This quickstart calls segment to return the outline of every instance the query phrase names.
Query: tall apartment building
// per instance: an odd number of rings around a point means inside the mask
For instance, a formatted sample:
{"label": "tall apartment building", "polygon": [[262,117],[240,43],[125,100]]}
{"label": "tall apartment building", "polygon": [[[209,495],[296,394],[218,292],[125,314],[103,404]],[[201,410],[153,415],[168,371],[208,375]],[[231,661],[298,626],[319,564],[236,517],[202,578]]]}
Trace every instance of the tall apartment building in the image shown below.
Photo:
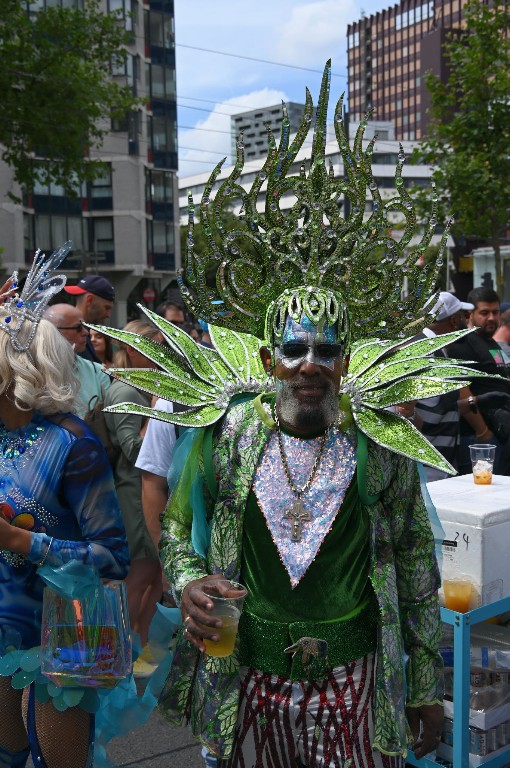
{"label": "tall apartment building", "polygon": [[[38,186],[30,197],[14,187],[23,200],[22,205],[13,205],[6,193],[13,189],[12,171],[0,162],[0,225],[3,266],[8,270],[19,269],[23,274],[37,247],[47,253],[70,238],[75,247],[64,268],[71,281],[89,272],[104,274],[115,286],[117,297],[112,324],[122,325],[147,288],[153,290],[157,300],[161,292],[174,277],[180,265],[178,210],[175,47],[173,0],[103,0],[103,12],[121,11],[127,29],[132,33],[125,66],[111,75],[130,85],[136,95],[144,98],[144,106],[121,122],[114,121],[100,151],[92,154],[106,162],[106,171],[101,178],[78,187],[76,198],[67,197],[58,185]],[[55,5],[55,0],[38,0],[37,7],[49,4]],[[68,0],[56,0],[68,6]],[[83,0],[72,0],[78,6]]]}
{"label": "tall apartment building", "polygon": [[[232,159],[236,157],[236,142],[239,134],[243,133],[246,160],[250,160],[267,156],[268,143],[266,126],[268,125],[277,138],[280,134],[283,115],[282,104],[256,109],[236,114],[231,117],[232,151]],[[290,133],[295,133],[299,127],[306,105],[294,102],[286,102],[285,105],[290,123]]]}
{"label": "tall apartment building", "polygon": [[462,21],[462,9],[466,0],[402,0],[402,2],[350,24],[347,31],[348,47],[348,79],[349,109],[351,120],[358,121],[368,109],[374,108],[373,119],[394,121],[396,138],[400,140],[415,140],[423,136],[427,123],[428,96],[423,75],[430,70],[442,79],[446,76],[444,60],[441,52],[446,33],[451,30],[460,30]]}

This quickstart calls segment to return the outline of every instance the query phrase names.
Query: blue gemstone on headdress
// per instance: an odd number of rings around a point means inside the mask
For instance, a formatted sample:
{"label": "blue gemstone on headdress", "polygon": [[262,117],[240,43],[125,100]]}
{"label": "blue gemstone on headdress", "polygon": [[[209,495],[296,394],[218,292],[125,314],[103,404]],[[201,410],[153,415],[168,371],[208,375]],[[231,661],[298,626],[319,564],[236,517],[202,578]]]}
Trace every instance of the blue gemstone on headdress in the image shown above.
{"label": "blue gemstone on headdress", "polygon": [[20,308],[23,306],[23,301],[18,301],[16,304],[17,307]]}
{"label": "blue gemstone on headdress", "polygon": [[10,323],[12,318],[9,316],[10,317],[6,317],[5,320],[6,323]]}

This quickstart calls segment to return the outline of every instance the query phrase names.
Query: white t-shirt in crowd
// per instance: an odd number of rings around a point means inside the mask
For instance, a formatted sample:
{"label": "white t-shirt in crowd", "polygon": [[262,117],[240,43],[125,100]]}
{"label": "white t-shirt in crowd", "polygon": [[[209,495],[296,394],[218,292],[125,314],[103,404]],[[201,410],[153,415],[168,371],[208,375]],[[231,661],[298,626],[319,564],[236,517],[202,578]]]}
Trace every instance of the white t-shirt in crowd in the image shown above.
{"label": "white t-shirt in crowd", "polygon": [[[135,465],[138,468],[166,478],[172,459],[176,438],[175,429],[173,424],[155,419],[150,419]],[[154,407],[161,412],[173,413],[173,403],[159,398]]]}

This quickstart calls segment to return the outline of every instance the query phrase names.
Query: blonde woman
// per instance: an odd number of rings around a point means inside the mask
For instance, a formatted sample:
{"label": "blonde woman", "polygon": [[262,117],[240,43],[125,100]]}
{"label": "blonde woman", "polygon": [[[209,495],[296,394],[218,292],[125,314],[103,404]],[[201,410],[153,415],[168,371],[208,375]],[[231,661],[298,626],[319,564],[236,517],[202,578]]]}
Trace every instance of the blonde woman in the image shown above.
{"label": "blonde woman", "polygon": [[[129,608],[132,629],[140,635],[142,647],[146,646],[148,639],[148,628],[162,594],[162,573],[158,552],[147,529],[142,508],[141,472],[135,465],[148,421],[138,414],[105,413],[106,420],[112,443],[120,452],[114,468],[115,484],[126,529],[131,559],[131,565],[126,581]],[[151,396],[115,379],[106,394],[105,406],[128,402],[151,406]],[[153,368],[154,364],[133,346],[122,343],[114,358],[114,368]],[[161,335],[157,328],[146,321],[138,320],[127,323],[123,330],[161,342]],[[137,660],[134,670],[137,677],[154,671],[142,657]]]}
{"label": "blonde woman", "polygon": [[[84,422],[72,414],[79,382],[74,375],[74,351],[51,322],[41,319],[38,325],[28,316],[16,314],[16,305],[8,313],[4,304],[0,312],[0,659],[14,650],[24,651],[40,645],[42,604],[44,583],[37,572],[42,565],[57,567],[73,560],[95,567],[103,578],[119,579],[126,575],[128,563],[128,549],[111,471],[104,452]],[[3,664],[0,681],[0,765],[20,768],[25,765],[29,751],[29,736],[33,763],[48,768],[83,768],[91,761],[93,748],[94,716],[79,704],[60,712],[50,696],[42,701],[34,683],[22,690],[17,679],[10,680],[16,667]],[[15,325],[21,330],[15,336],[10,329]]]}

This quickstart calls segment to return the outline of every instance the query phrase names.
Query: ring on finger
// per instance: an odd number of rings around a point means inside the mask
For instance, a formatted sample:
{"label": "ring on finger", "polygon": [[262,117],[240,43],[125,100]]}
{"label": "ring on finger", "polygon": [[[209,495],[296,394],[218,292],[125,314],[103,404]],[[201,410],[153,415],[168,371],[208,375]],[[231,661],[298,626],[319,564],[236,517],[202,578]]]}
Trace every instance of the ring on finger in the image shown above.
{"label": "ring on finger", "polygon": [[189,615],[187,615],[184,620],[184,626],[188,627],[187,626],[188,622],[191,620],[191,616]]}

